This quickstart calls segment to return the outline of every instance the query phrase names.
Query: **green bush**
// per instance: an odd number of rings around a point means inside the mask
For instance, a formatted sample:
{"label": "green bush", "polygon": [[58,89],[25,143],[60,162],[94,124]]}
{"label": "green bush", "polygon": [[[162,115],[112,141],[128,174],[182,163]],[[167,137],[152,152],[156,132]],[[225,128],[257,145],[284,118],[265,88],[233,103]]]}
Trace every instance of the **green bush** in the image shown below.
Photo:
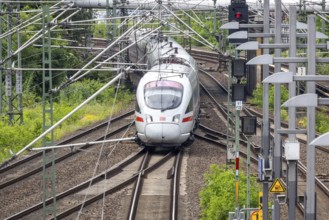
{"label": "green bush", "polygon": [[[235,170],[231,169],[225,169],[225,167],[219,167],[218,165],[212,164],[209,172],[205,173],[204,178],[205,185],[199,194],[200,198],[200,203],[202,211],[202,220],[223,220],[228,218],[228,214],[230,211],[234,211],[235,195]],[[239,173],[239,207],[242,208],[246,204],[247,196],[246,192],[247,186],[247,177],[241,170]],[[255,177],[251,177],[250,183],[250,203],[251,207],[258,207],[258,194],[260,190],[260,186],[257,183]]]}
{"label": "green bush", "polygon": [[[263,105],[263,85],[260,85],[255,89],[253,93],[253,97],[250,99],[250,103],[259,107],[262,107]],[[272,111],[274,108],[274,98],[275,90],[273,85],[269,87],[269,106]],[[281,88],[281,104],[288,100],[289,96],[288,89],[287,91],[286,87],[282,85]]]}

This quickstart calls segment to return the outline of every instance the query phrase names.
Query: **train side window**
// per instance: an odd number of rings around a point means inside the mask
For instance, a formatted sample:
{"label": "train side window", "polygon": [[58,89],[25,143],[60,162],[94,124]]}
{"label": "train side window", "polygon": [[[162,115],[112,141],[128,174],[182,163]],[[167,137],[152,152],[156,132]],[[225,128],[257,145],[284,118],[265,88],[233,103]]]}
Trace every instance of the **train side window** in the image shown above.
{"label": "train side window", "polygon": [[135,111],[139,113],[141,113],[141,111],[138,103],[136,100],[135,105]]}
{"label": "train side window", "polygon": [[189,112],[193,111],[193,97],[191,97],[190,101],[186,110],[185,114],[189,113]]}

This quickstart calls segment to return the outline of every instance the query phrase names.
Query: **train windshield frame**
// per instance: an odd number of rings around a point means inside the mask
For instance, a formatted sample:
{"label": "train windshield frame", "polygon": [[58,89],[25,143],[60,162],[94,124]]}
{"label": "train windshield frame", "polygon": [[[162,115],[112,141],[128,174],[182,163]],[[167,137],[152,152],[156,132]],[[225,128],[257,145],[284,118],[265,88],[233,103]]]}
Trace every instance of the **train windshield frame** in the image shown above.
{"label": "train windshield frame", "polygon": [[153,81],[146,84],[145,83],[144,90],[144,99],[146,104],[149,108],[156,109],[161,109],[161,111],[164,111],[168,109],[172,109],[177,108],[181,104],[183,96],[183,85],[180,83],[175,81],[165,80],[161,80],[159,81]]}

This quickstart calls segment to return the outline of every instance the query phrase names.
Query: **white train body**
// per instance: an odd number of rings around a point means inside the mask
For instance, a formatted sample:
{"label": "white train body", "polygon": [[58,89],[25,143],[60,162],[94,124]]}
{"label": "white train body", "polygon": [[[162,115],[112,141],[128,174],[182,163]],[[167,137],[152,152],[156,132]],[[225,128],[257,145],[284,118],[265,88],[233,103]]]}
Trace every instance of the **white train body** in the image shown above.
{"label": "white train body", "polygon": [[141,79],[138,85],[136,95],[137,100],[136,107],[136,124],[138,140],[141,145],[148,146],[162,146],[169,147],[187,145],[191,143],[193,139],[193,130],[197,124],[199,111],[199,84],[197,72],[198,72],[197,65],[194,59],[176,42],[163,36],[160,41],[159,38],[154,36],[146,39],[139,43],[139,53],[145,52],[139,56],[146,55],[149,70]]}

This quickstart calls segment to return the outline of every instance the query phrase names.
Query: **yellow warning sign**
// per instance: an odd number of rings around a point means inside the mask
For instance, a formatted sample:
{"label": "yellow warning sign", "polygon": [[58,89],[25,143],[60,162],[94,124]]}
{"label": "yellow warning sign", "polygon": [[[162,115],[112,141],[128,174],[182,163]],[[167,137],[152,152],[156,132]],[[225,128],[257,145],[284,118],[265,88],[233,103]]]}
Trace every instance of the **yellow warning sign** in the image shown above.
{"label": "yellow warning sign", "polygon": [[253,212],[252,212],[250,216],[250,219],[253,220],[262,220],[263,219],[263,215],[262,210],[258,210]]}
{"label": "yellow warning sign", "polygon": [[269,190],[272,193],[282,193],[286,192],[286,190],[283,184],[279,178],[276,178],[276,179],[272,184]]}

